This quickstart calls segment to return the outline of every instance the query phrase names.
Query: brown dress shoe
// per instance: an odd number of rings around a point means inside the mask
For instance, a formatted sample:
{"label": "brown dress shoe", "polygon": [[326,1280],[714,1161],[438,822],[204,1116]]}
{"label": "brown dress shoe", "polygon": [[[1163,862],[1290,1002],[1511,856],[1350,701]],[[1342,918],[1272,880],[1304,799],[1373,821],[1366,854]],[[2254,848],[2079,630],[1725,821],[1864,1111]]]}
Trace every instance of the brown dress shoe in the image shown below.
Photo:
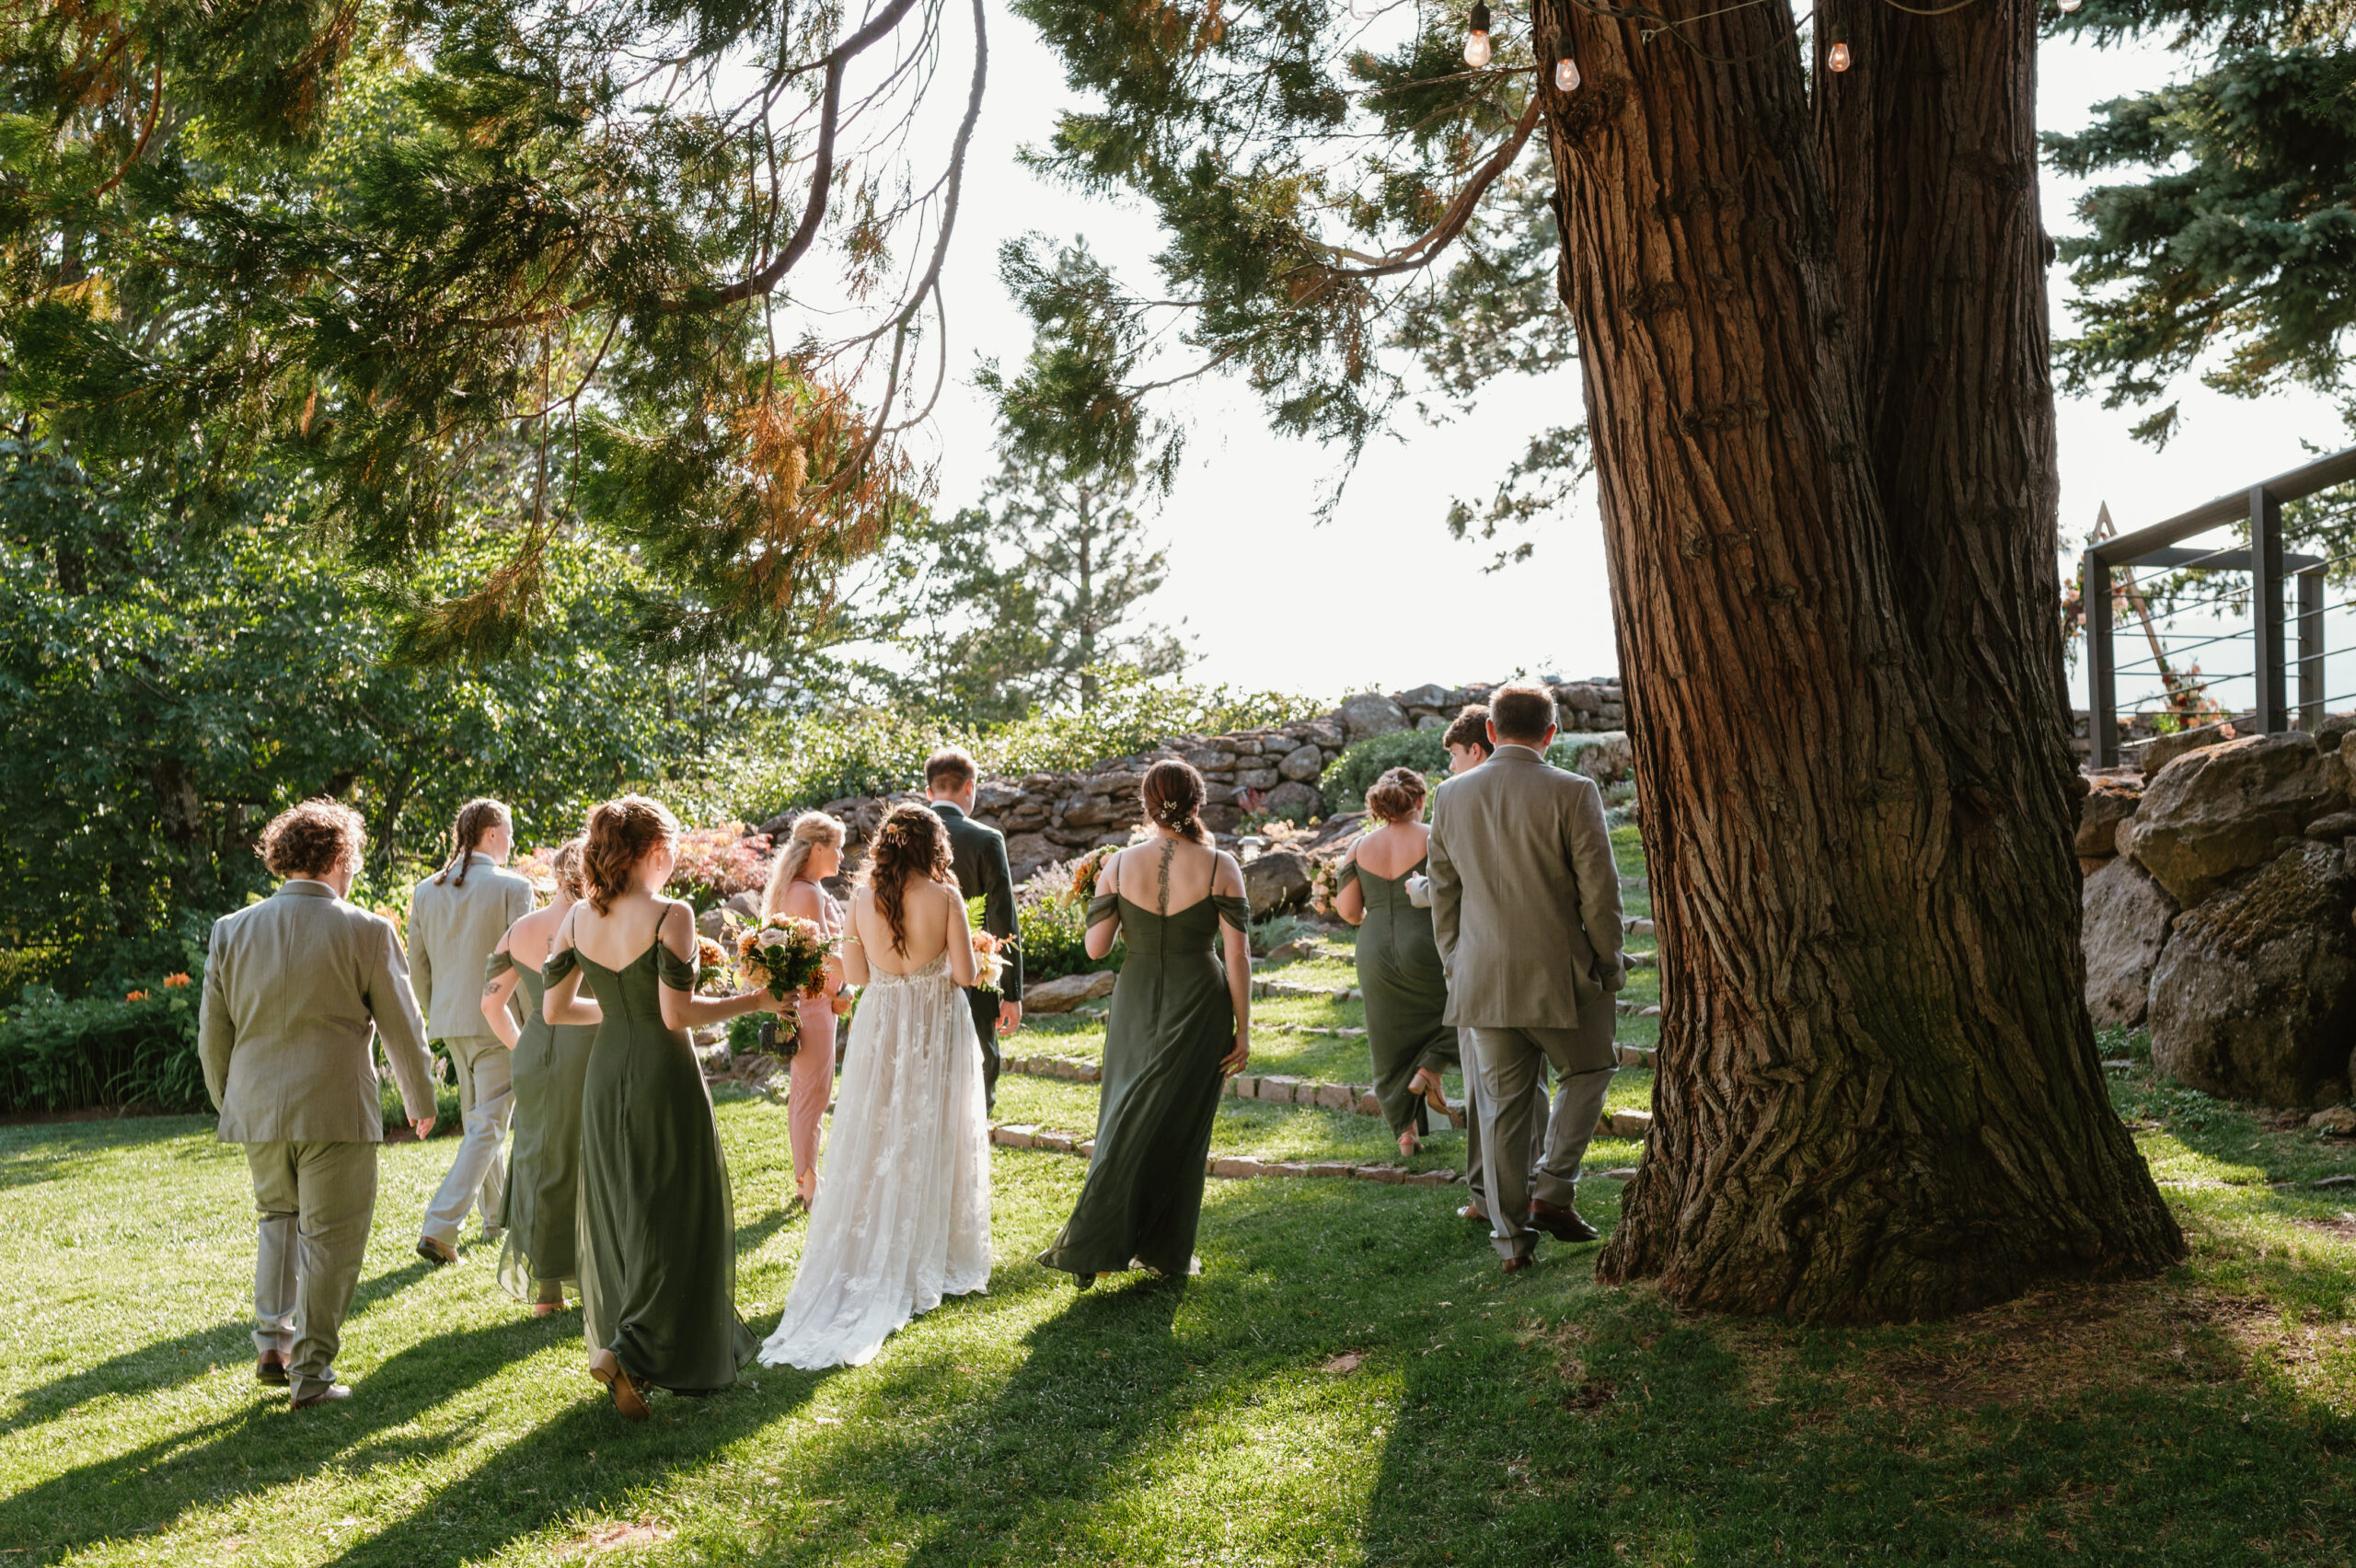
{"label": "brown dress shoe", "polygon": [[1530,1227],[1563,1241],[1576,1243],[1599,1240],[1601,1233],[1579,1216],[1574,1207],[1532,1201],[1526,1219]]}
{"label": "brown dress shoe", "polygon": [[432,1266],[438,1268],[457,1262],[457,1255],[454,1249],[433,1239],[422,1237],[416,1244],[415,1252]]}
{"label": "brown dress shoe", "polygon": [[255,1375],[259,1383],[274,1387],[287,1387],[290,1381],[285,1357],[273,1354],[260,1355],[256,1365]]}

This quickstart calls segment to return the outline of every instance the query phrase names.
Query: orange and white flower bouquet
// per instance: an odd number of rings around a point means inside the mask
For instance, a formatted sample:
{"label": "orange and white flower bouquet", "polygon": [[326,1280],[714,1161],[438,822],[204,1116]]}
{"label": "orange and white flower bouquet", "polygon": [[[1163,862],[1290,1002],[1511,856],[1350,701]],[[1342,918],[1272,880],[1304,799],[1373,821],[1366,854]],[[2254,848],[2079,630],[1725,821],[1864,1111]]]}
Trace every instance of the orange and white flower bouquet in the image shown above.
{"label": "orange and white flower bouquet", "polygon": [[840,940],[826,938],[815,922],[803,917],[783,917],[739,937],[736,973],[744,986],[765,988],[780,1000],[791,994],[812,998],[823,994],[826,986],[825,964]]}

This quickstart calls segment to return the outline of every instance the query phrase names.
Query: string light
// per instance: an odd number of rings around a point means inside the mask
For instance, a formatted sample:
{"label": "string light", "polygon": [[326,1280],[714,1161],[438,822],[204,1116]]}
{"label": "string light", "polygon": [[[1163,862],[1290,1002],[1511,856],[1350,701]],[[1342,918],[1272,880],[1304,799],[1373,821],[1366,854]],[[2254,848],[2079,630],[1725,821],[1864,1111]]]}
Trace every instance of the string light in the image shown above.
{"label": "string light", "polygon": [[1558,91],[1566,93],[1576,90],[1580,84],[1581,76],[1576,62],[1566,57],[1556,62],[1553,73],[1553,85]]}
{"label": "string light", "polygon": [[1842,73],[1849,69],[1851,63],[1851,52],[1845,41],[1834,41],[1828,52],[1827,62],[1829,69],[1834,73]]}
{"label": "string light", "polygon": [[1475,0],[1469,16],[1470,29],[1463,51],[1463,58],[1467,65],[1476,69],[1485,68],[1493,58],[1490,36],[1491,17],[1485,0]]}

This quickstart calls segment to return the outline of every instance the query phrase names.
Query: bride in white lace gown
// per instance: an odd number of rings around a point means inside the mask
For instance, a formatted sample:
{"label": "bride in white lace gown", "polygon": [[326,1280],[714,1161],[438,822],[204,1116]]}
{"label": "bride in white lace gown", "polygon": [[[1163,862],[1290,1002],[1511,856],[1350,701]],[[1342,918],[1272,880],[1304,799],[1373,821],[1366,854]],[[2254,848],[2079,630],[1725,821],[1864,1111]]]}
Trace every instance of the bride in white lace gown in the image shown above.
{"label": "bride in white lace gown", "polygon": [[811,1369],[867,1363],[891,1333],[945,1297],[985,1289],[991,1267],[989,1163],[981,1059],[964,986],[975,983],[976,966],[965,910],[951,870],[947,832],[932,811],[912,804],[895,808],[881,826],[849,907],[842,963],[849,981],[865,986],[851,1027],[834,1119],[802,1258],[780,1321],[759,1352],[762,1363]]}

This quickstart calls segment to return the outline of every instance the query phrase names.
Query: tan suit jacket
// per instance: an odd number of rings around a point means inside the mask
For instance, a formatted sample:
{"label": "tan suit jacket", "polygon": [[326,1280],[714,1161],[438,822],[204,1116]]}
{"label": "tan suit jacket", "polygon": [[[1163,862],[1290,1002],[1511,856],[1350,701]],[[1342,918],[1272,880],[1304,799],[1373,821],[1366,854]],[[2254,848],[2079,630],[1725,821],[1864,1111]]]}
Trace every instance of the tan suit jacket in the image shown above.
{"label": "tan suit jacket", "polygon": [[1620,886],[1599,790],[1589,778],[1546,764],[1530,747],[1507,744],[1478,767],[1441,782],[1435,797],[1428,851],[1435,935],[1449,984],[1445,1022],[1461,1027],[1576,1029],[1582,1007],[1623,985]]}
{"label": "tan suit jacket", "polygon": [[[407,935],[417,997],[428,1023],[428,1040],[487,1037],[492,1032],[479,1010],[486,963],[511,925],[535,906],[531,883],[519,873],[495,866],[489,856],[477,853],[467,870],[465,882],[423,880],[413,891]],[[520,1003],[511,997],[510,1008],[520,1023],[523,1018]]]}
{"label": "tan suit jacket", "polygon": [[201,1013],[199,1050],[209,1095],[220,1112],[219,1140],[248,1144],[279,1141],[381,1141],[384,1124],[371,1038],[379,1033],[411,1120],[433,1115],[435,1103],[429,1057],[402,951],[390,921],[344,902],[321,882],[291,879],[272,896],[219,919],[211,932]]}

